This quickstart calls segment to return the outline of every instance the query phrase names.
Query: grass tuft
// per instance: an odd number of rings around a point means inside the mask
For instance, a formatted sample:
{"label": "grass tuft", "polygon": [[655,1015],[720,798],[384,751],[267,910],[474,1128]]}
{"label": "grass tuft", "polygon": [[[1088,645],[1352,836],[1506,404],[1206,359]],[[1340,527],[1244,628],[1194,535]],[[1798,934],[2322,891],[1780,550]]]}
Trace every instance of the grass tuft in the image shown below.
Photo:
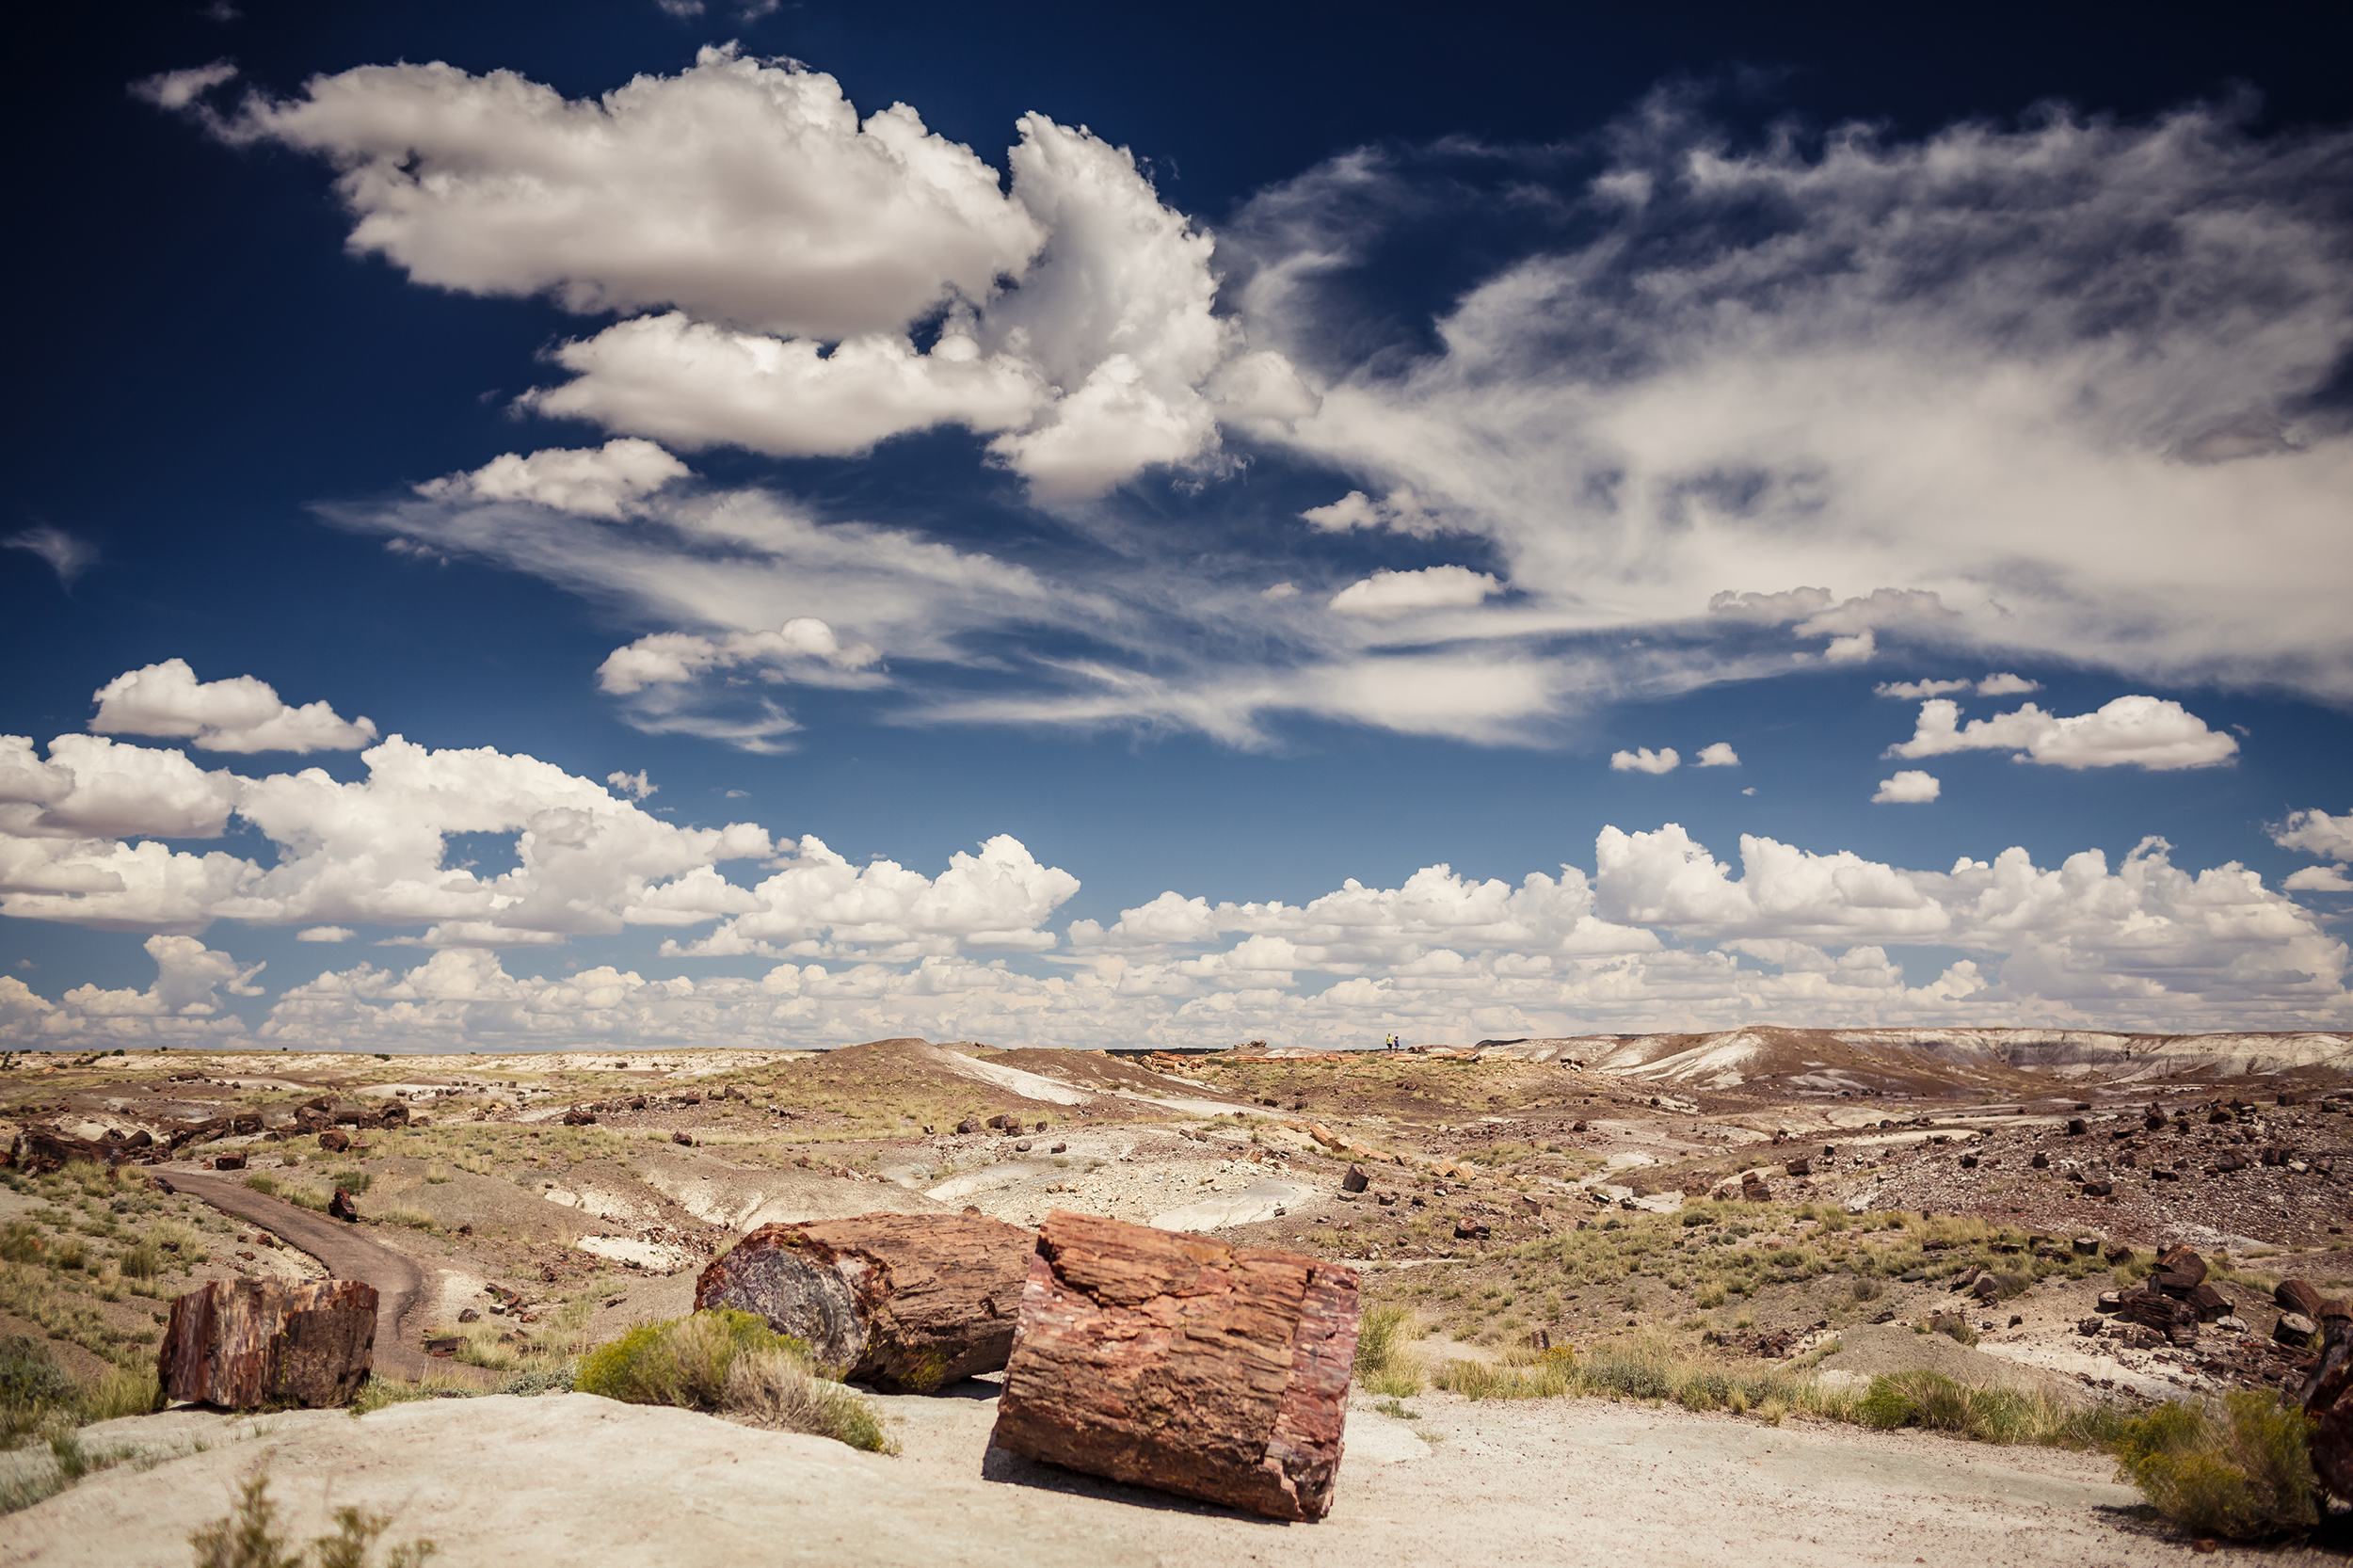
{"label": "grass tuft", "polygon": [[1424,1378],[1418,1357],[1408,1347],[1417,1336],[1418,1320],[1410,1308],[1395,1304],[1378,1304],[1366,1310],[1361,1320],[1354,1361],[1354,1377],[1359,1384],[1376,1394],[1394,1399],[1409,1398],[1422,1390]]}

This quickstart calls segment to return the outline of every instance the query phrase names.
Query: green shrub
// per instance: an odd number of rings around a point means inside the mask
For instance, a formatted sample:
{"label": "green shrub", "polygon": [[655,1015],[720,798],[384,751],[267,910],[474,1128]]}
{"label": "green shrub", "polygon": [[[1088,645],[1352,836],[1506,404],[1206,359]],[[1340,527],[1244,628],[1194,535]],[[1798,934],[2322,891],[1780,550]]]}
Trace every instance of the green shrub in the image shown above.
{"label": "green shrub", "polygon": [[264,1173],[254,1173],[245,1176],[244,1185],[249,1189],[274,1197],[279,1194],[280,1187],[275,1177]]}
{"label": "green shrub", "polygon": [[151,1240],[142,1240],[124,1251],[118,1261],[120,1273],[127,1278],[146,1280],[154,1278],[161,1271],[161,1249]]}
{"label": "green shrub", "polygon": [[329,1179],[334,1187],[341,1188],[355,1197],[365,1194],[373,1184],[374,1174],[357,1168],[334,1172]]}
{"label": "green shrub", "polygon": [[2116,1442],[2121,1479],[2131,1480],[2165,1515],[2200,1533],[2247,1541],[2309,1528],[2319,1519],[2303,1414],[2273,1394],[2235,1390],[2218,1405],[2173,1402],[2125,1423]]}
{"label": "green shrub", "polygon": [[573,1382],[577,1390],[633,1403],[669,1405],[725,1415],[753,1424],[827,1436],[870,1452],[892,1448],[870,1407],[849,1390],[816,1375],[803,1341],[774,1333],[760,1317],[739,1311],[717,1308],[668,1322],[640,1324],[584,1357]]}
{"label": "green shrub", "polygon": [[2062,1403],[2045,1395],[2011,1389],[1970,1387],[1939,1373],[1914,1369],[1878,1377],[1853,1407],[1852,1416],[1858,1423],[1884,1430],[1913,1426],[1995,1444],[2030,1444],[2081,1448],[2108,1446],[2121,1430],[2123,1418],[2111,1405]]}

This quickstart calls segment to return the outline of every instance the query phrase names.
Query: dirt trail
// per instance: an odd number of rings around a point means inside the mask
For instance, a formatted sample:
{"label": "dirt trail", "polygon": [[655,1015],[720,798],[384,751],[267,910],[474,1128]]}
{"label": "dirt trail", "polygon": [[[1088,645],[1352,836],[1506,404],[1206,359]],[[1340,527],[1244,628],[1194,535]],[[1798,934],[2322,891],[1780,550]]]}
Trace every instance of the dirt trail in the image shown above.
{"label": "dirt trail", "polygon": [[174,1189],[269,1232],[319,1260],[333,1278],[371,1283],[378,1293],[378,1312],[373,1362],[377,1372],[413,1379],[429,1372],[448,1372],[454,1364],[427,1357],[410,1344],[423,1326],[416,1320],[425,1300],[424,1272],[415,1261],[373,1240],[348,1224],[264,1194],[228,1178],[174,1172],[166,1177]]}

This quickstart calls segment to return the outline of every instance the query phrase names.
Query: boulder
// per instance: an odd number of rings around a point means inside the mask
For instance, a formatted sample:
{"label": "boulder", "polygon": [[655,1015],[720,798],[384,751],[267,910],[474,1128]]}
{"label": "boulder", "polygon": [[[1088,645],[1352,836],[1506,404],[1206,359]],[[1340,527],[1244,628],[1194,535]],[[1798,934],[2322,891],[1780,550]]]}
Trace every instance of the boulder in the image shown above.
{"label": "boulder", "polygon": [[377,1306],[376,1287],[356,1280],[292,1284],[274,1280],[216,1281],[174,1301],[157,1361],[159,1378],[166,1397],[237,1410],[292,1403],[319,1409],[346,1403],[371,1371]]}
{"label": "boulder", "polygon": [[952,1382],[1005,1367],[1036,1235],[1025,1228],[979,1215],[876,1213],[846,1219],[765,1225],[754,1231],[702,1272],[694,1296],[696,1310],[729,1307],[759,1314],[776,1330],[808,1342],[814,1358],[886,1393],[931,1393]]}
{"label": "boulder", "polygon": [[1357,1273],[1343,1264],[1089,1216],[1058,1211],[1047,1219],[1032,1256],[991,1443],[1010,1453],[1287,1520],[1319,1520],[1331,1506],[1359,1320]]}

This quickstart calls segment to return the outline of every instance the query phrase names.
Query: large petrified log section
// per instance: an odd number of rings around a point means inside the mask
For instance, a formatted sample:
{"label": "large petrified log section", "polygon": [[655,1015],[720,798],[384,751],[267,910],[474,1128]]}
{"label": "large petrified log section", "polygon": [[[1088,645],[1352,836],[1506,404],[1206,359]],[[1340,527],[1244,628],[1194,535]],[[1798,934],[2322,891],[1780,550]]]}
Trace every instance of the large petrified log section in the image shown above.
{"label": "large petrified log section", "polygon": [[2324,1304],[2333,1313],[2323,1321],[2322,1353],[2299,1393],[2309,1422],[2308,1444],[2315,1475],[2323,1486],[2342,1499],[2353,1501],[2353,1318],[2347,1318],[2345,1302],[2334,1301]]}
{"label": "large petrified log section", "polygon": [[215,1282],[175,1300],[159,1353],[158,1376],[168,1398],[238,1409],[291,1404],[317,1408],[343,1405],[355,1394],[371,1371],[378,1291],[364,1281],[335,1281],[297,1284],[248,1279]]}
{"label": "large petrified log section", "polygon": [[1358,1275],[1343,1264],[1059,1210],[1045,1221],[1030,1268],[992,1442],[1015,1454],[1289,1520],[1318,1520],[1328,1511],[1341,1457],[1345,1403],[1359,1326]]}
{"label": "large petrified log section", "polygon": [[731,1307],[759,1314],[776,1331],[807,1341],[814,1357],[886,1393],[929,1393],[949,1383],[1006,1366],[1035,1236],[1022,1227],[981,1216],[876,1213],[854,1218],[761,1226],[708,1267],[696,1282],[696,1308]]}

